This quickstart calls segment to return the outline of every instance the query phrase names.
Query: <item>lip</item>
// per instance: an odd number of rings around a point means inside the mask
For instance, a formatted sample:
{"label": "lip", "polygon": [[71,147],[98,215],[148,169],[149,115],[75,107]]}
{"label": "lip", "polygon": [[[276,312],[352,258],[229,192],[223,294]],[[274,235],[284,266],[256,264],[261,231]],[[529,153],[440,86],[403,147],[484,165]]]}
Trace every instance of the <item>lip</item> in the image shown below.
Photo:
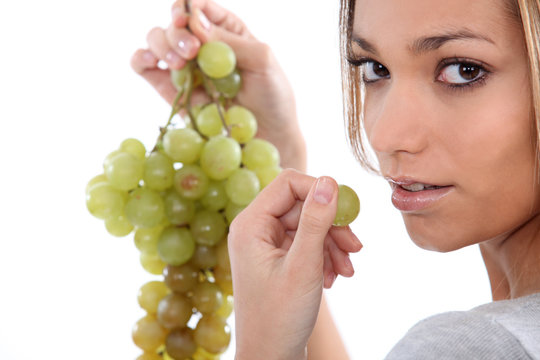
{"label": "lip", "polygon": [[[444,185],[434,184],[425,181],[408,178],[387,178],[392,187],[392,204],[399,210],[403,212],[411,212],[423,210],[434,205],[451,192],[455,188],[451,185]],[[403,186],[408,186],[417,183],[435,186],[440,186],[439,188],[423,190],[414,192],[404,189]]]}

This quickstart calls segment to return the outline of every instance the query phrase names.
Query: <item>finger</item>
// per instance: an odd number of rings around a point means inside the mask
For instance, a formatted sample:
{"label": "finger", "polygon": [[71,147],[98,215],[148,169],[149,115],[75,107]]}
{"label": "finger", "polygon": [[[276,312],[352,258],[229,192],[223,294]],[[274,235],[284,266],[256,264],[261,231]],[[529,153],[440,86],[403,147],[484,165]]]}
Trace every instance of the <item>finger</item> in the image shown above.
{"label": "finger", "polygon": [[192,34],[185,28],[178,28],[174,26],[169,26],[167,29],[165,34],[168,42],[169,47],[184,59],[186,60],[190,60],[196,57],[201,44],[198,38]]}
{"label": "finger", "polygon": [[285,229],[290,230],[297,230],[301,212],[302,211],[303,201],[296,201],[296,202],[289,211],[280,218],[281,221]]}
{"label": "finger", "polygon": [[269,46],[257,40],[250,35],[234,33],[214,24],[210,22],[201,9],[195,8],[193,11],[193,15],[190,19],[189,26],[192,32],[204,43],[210,41],[222,41],[228,44],[232,48],[235,53],[237,62],[237,67],[241,70],[247,70],[255,72],[259,72],[266,69],[270,65],[276,61]]}
{"label": "finger", "polygon": [[147,35],[147,40],[149,47],[153,54],[161,60],[165,61],[170,68],[175,69],[180,69],[186,64],[186,60],[182,58],[179,54],[172,49],[169,44],[164,30],[158,27],[154,27]]}
{"label": "finger", "polygon": [[337,276],[334,271],[332,261],[329,253],[327,249],[326,249],[323,256],[324,260],[323,271],[323,284],[324,288],[330,288],[334,282]]}
{"label": "finger", "polygon": [[186,11],[186,7],[185,0],[179,0],[174,3],[173,4],[171,10],[172,21],[173,25],[179,28],[183,28],[187,26],[189,18],[189,14]]}
{"label": "finger", "polygon": [[315,182],[315,178],[292,169],[285,169],[268,185],[264,188],[252,202],[247,206],[254,209],[254,213],[266,214],[275,218],[279,218],[287,213],[295,205],[298,200],[304,201],[312,186]]}
{"label": "finger", "polygon": [[328,249],[331,259],[332,259],[333,269],[335,273],[346,277],[350,277],[354,275],[354,269],[347,253],[340,249],[338,247],[335,242],[330,239],[328,242]]}
{"label": "finger", "polygon": [[177,93],[170,79],[170,74],[168,70],[159,69],[157,66],[159,59],[150,50],[142,49],[138,49],[132,57],[131,62],[132,68],[155,88],[158,93],[171,105]]}
{"label": "finger", "polygon": [[131,59],[131,65],[133,69],[136,73],[141,74],[148,69],[156,69],[159,59],[150,51],[146,49],[138,49],[133,55]]}
{"label": "finger", "polygon": [[192,14],[196,13],[195,9],[200,8],[210,22],[218,26],[231,33],[247,37],[251,37],[251,34],[242,20],[232,12],[222,7],[213,1],[209,0],[192,0],[191,5],[191,10]]}
{"label": "finger", "polygon": [[352,231],[349,226],[343,227],[333,226],[329,232],[332,238],[336,244],[338,248],[346,252],[350,252],[355,253],[361,250],[362,246],[360,241]]}
{"label": "finger", "polygon": [[336,181],[329,177],[321,177],[312,185],[303,206],[295,239],[289,251],[288,260],[293,263],[300,260],[310,266],[316,266],[322,257],[324,242],[331,227],[335,217],[337,209],[337,192],[338,187]]}

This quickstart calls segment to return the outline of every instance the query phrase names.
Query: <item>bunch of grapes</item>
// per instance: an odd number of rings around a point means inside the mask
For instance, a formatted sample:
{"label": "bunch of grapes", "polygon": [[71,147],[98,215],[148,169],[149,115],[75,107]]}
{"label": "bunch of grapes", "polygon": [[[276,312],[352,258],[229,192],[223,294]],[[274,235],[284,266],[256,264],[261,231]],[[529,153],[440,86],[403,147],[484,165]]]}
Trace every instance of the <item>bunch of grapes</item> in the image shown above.
{"label": "bunch of grapes", "polygon": [[[144,352],[137,360],[169,359],[178,360],[219,359],[219,355],[227,349],[231,335],[227,320],[233,309],[231,273],[227,247],[228,227],[236,215],[246,207],[260,191],[280,173],[280,156],[276,147],[269,142],[255,137],[257,130],[257,120],[249,109],[232,103],[241,86],[241,77],[236,67],[235,53],[224,42],[208,42],[201,47],[196,59],[188,63],[183,69],[171,71],[171,79],[178,91],[167,125],[162,127],[155,147],[149,152],[139,140],[129,138],[123,141],[117,150],[110,153],[104,160],[103,173],[90,180],[86,190],[86,202],[89,212],[96,217],[104,220],[107,231],[114,236],[125,236],[133,232],[135,245],[140,251],[140,261],[143,268],[151,274],[162,275],[160,279],[146,283],[139,289],[138,302],[147,314],[136,323],[132,332],[133,342]],[[359,212],[358,198],[352,189],[340,185],[338,214],[335,225],[348,225]],[[202,88],[208,96],[208,103],[192,107],[191,94],[198,88]],[[183,119],[178,123],[174,124],[174,119]]]}

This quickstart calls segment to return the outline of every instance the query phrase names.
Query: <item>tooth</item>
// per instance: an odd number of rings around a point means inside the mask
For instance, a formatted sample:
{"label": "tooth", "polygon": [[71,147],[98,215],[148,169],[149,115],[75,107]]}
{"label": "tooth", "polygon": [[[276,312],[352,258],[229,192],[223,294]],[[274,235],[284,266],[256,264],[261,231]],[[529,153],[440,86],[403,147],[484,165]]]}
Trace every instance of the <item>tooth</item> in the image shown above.
{"label": "tooth", "polygon": [[413,192],[424,190],[425,186],[424,184],[419,183],[415,183],[410,185],[404,186],[403,186],[405,189]]}

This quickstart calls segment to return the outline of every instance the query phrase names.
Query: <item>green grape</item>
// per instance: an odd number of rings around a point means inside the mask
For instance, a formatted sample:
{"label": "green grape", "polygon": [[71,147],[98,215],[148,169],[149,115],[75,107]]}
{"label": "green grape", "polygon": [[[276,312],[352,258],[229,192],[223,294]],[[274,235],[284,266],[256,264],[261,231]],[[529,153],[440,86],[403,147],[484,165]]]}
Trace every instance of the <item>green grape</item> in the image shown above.
{"label": "green grape", "polygon": [[224,294],[231,295],[233,294],[232,280],[232,276],[230,270],[230,268],[228,269],[223,268],[218,266],[214,269],[213,273],[215,281],[216,284],[220,287]]}
{"label": "green grape", "polygon": [[125,213],[128,219],[134,226],[151,228],[160,224],[164,216],[164,204],[162,198],[156,191],[144,188],[139,188],[131,192],[125,207]]}
{"label": "green grape", "polygon": [[135,360],[163,360],[163,358],[159,355],[156,353],[148,352],[146,352],[142,354]]}
{"label": "green grape", "polygon": [[204,142],[203,138],[194,130],[189,128],[180,128],[176,129],[168,130],[163,137],[163,149],[166,155],[176,162],[181,162],[184,164],[190,164],[196,162],[199,158]]}
{"label": "green grape", "polygon": [[125,197],[124,193],[114,188],[107,183],[109,182],[100,182],[91,187],[86,195],[86,202],[87,208],[92,215],[100,219],[105,220],[112,217],[122,215],[125,202]]}
{"label": "green grape", "polygon": [[101,183],[105,183],[107,182],[107,178],[105,174],[101,174],[94,176],[87,184],[85,191],[86,194],[89,194],[88,193],[93,186],[98,184]]}
{"label": "green grape", "polygon": [[169,227],[164,229],[158,242],[158,254],[165,263],[177,266],[186,263],[193,255],[195,248],[195,243],[190,231],[186,228]]}
{"label": "green grape", "polygon": [[256,196],[260,190],[260,184],[256,174],[252,171],[245,168],[240,168],[233,172],[228,179],[225,186],[227,195],[231,201],[238,205],[244,206],[249,204]]}
{"label": "green grape", "polygon": [[230,340],[230,329],[225,320],[215,315],[204,315],[199,321],[195,329],[194,334],[195,343],[207,351],[213,354],[218,354],[226,350]]}
{"label": "green grape", "polygon": [[246,206],[240,205],[238,205],[231,201],[229,201],[226,206],[225,209],[225,217],[229,225],[231,224],[234,219]]}
{"label": "green grape", "polygon": [[196,243],[202,245],[212,246],[218,243],[224,236],[227,230],[227,226],[223,217],[220,213],[208,210],[203,210],[196,213],[191,223],[190,224],[191,232]]}
{"label": "green grape", "polygon": [[223,302],[223,295],[218,285],[208,282],[204,282],[197,284],[193,290],[192,300],[193,304],[198,311],[203,314],[210,314],[216,311],[220,308]]}
{"label": "green grape", "polygon": [[253,113],[246,108],[242,106],[237,105],[229,108],[225,115],[225,121],[226,125],[230,127],[231,136],[241,144],[245,143],[252,139],[255,135],[257,131],[257,122]]}
{"label": "green grape", "polygon": [[169,265],[164,269],[163,273],[165,282],[170,289],[175,292],[180,293],[185,293],[191,290],[198,282],[199,277],[199,273],[194,267],[189,264],[184,264],[180,266],[175,266]]}
{"label": "green grape", "polygon": [[105,219],[105,226],[107,231],[112,235],[118,237],[122,237],[126,236],[132,232],[134,227],[123,213],[119,215],[115,216]]}
{"label": "green grape", "polygon": [[111,159],[115,157],[118,154],[124,152],[124,151],[118,149],[113,151],[107,155],[103,162],[103,166],[104,170],[107,168],[110,163]]}
{"label": "green grape", "polygon": [[230,74],[235,69],[236,63],[236,57],[231,47],[224,42],[216,41],[210,41],[202,45],[197,56],[197,62],[201,70],[208,76],[212,78],[222,78]]}
{"label": "green grape", "polygon": [[185,198],[180,195],[173,189],[172,189],[167,192],[163,198],[165,207],[165,213],[167,217],[171,224],[178,225],[184,225],[190,222],[193,217],[195,213],[195,206],[193,201]]}
{"label": "green grape", "polygon": [[132,138],[128,138],[123,141],[120,146],[119,150],[125,152],[129,153],[141,160],[145,160],[146,150],[143,144],[139,140]]}
{"label": "green grape", "polygon": [[201,153],[200,164],[204,172],[213,180],[223,180],[230,176],[230,174],[240,166],[242,155],[240,146],[236,140],[220,135],[218,135],[210,139],[205,145]]}
{"label": "green grape", "polygon": [[198,245],[196,248],[191,261],[192,264],[200,269],[209,269],[213,267],[217,264],[217,258],[216,249],[210,246]]}
{"label": "green grape", "polygon": [[346,226],[350,224],[356,218],[359,213],[360,209],[360,203],[359,199],[357,195],[353,189],[345,185],[339,185],[338,190],[338,196],[337,211],[335,219],[333,224],[337,226]]}
{"label": "green grape", "polygon": [[205,172],[198,165],[184,165],[183,167],[176,171],[174,179],[174,185],[177,192],[182,196],[189,199],[199,199],[204,195],[208,188],[209,180]]}
{"label": "green grape", "polygon": [[173,185],[175,171],[174,169],[172,160],[165,154],[158,152],[152,152],[145,160],[143,178],[144,183],[148,188],[159,191],[162,191],[167,189]]}
{"label": "green grape", "polygon": [[[223,130],[223,123],[217,105],[212,103],[203,107],[195,119],[199,132],[205,136],[210,137],[222,134]],[[222,114],[224,111],[222,108],[221,110]]]}
{"label": "green grape", "polygon": [[141,308],[146,311],[150,314],[156,314],[158,305],[163,298],[170,293],[168,288],[163,281],[149,281],[142,286],[139,290],[137,297],[138,302]]}
{"label": "green grape", "polygon": [[168,355],[174,359],[182,360],[190,358],[195,352],[197,348],[193,338],[193,330],[188,328],[183,329],[175,329],[171,331],[167,337],[166,342],[166,350]]}
{"label": "green grape", "polygon": [[219,355],[209,353],[207,351],[200,347],[198,347],[196,351],[192,356],[192,360],[218,360],[220,359]]}
{"label": "green grape", "polygon": [[216,310],[215,314],[220,317],[224,319],[227,319],[231,314],[234,308],[234,300],[233,296],[229,295],[225,295],[224,298],[222,305]]}
{"label": "green grape", "polygon": [[137,321],[132,330],[132,338],[136,346],[147,352],[155,351],[164,344],[167,333],[165,329],[160,325],[155,316],[151,315],[148,315]]}
{"label": "green grape", "polygon": [[265,187],[271,182],[281,173],[282,169],[281,167],[277,166],[273,166],[271,167],[260,167],[253,170],[257,176],[260,182],[261,188],[261,189]]}
{"label": "green grape", "polygon": [[110,184],[110,185],[120,190],[130,190],[136,188],[142,178],[144,165],[143,161],[132,154],[125,152],[120,152],[110,159],[105,170],[105,174]]}
{"label": "green grape", "polygon": [[193,313],[191,301],[183,295],[175,293],[171,293],[163,298],[158,304],[157,313],[157,319],[162,326],[167,329],[182,328],[186,326]]}
{"label": "green grape", "polygon": [[136,248],[142,252],[146,252],[150,254],[157,254],[157,244],[163,228],[162,226],[159,226],[151,228],[137,228],[134,235],[134,241]]}
{"label": "green grape", "polygon": [[241,78],[240,73],[236,69],[232,73],[225,77],[217,79],[211,79],[217,91],[227,98],[231,99],[235,97],[238,93],[241,87],[242,81],[241,83]]}
{"label": "green grape", "polygon": [[201,204],[208,210],[218,211],[224,209],[229,199],[228,199],[225,188],[225,181],[215,182],[216,181],[211,181],[205,194],[200,200]]}
{"label": "green grape", "polygon": [[278,150],[275,146],[266,140],[255,138],[246,143],[242,151],[242,163],[249,169],[254,169],[266,167],[274,167],[279,166],[280,159]]}
{"label": "green grape", "polygon": [[187,65],[180,69],[171,69],[171,72],[170,70],[172,84],[173,84],[177,91],[183,90],[185,88],[186,82],[186,81],[191,70],[191,66]]}
{"label": "green grape", "polygon": [[216,245],[215,250],[216,248],[217,266],[218,266],[229,271],[229,273],[231,268],[230,264],[230,261],[228,249],[228,242],[227,237],[225,237]]}
{"label": "green grape", "polygon": [[140,262],[143,268],[144,269],[151,274],[158,275],[162,274],[166,264],[157,253],[153,253],[141,252],[140,255]]}

